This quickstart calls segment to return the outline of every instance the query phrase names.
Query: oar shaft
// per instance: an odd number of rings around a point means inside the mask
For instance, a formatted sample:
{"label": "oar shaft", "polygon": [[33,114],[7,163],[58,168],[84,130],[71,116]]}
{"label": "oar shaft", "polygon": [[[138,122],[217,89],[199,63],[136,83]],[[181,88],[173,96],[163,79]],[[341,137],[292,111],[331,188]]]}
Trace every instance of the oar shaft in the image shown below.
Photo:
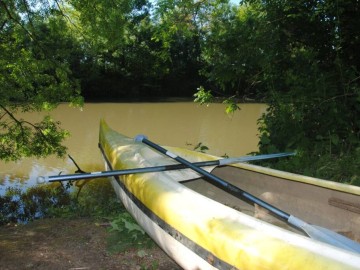
{"label": "oar shaft", "polygon": [[259,205],[264,208],[268,210],[282,219],[286,221],[289,219],[290,215],[287,213],[275,207],[243,190],[208,172],[199,167],[192,163],[180,157],[160,146],[148,140],[145,136],[140,135],[135,138],[135,141],[142,142],[147,145],[155,149],[161,153],[166,155],[181,163],[202,175],[212,183],[220,186],[224,189],[228,191],[233,195],[240,198],[245,199]]}
{"label": "oar shaft", "polygon": [[[132,174],[146,173],[155,172],[167,171],[174,170],[187,169],[187,166],[182,164],[176,164],[172,165],[167,165],[151,167],[121,170],[103,171],[87,173],[78,174],[58,175],[45,177],[45,182],[69,181],[84,179],[90,179],[116,176]],[[215,166],[219,165],[219,160],[210,161],[198,162],[193,163],[200,167],[211,166]]]}
{"label": "oar shaft", "polygon": [[[63,175],[59,175],[43,177],[42,176],[38,177],[38,183],[50,182],[63,181],[72,181],[86,179],[92,179],[97,178],[117,176],[131,174],[145,173],[166,171],[173,170],[187,169],[188,167],[183,164],[175,164],[173,165],[165,165],[152,167],[142,168],[138,168],[123,170],[103,171],[87,173],[82,173]],[[236,163],[250,161],[268,159],[289,156],[296,154],[294,153],[275,153],[277,154],[272,154],[253,156],[248,156],[232,158],[228,158],[210,161],[197,162],[193,164],[198,167],[215,166],[219,166]]]}

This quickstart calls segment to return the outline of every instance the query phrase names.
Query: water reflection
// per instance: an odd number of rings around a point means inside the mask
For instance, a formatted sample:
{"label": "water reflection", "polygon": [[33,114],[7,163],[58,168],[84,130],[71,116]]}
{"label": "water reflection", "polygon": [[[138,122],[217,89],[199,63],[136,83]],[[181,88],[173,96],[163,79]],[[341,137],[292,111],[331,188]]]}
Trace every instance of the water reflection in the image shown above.
{"label": "water reflection", "polygon": [[[54,118],[62,123],[62,127],[70,131],[71,136],[65,143],[69,152],[84,171],[93,171],[103,167],[103,162],[97,146],[99,119],[104,118],[111,127],[130,137],[134,137],[138,134],[146,134],[153,141],[163,145],[177,146],[192,149],[200,142],[209,148],[208,153],[216,155],[241,156],[256,150],[258,141],[257,132],[257,120],[266,109],[265,104],[242,104],[240,111],[231,116],[224,114],[225,104],[213,104],[208,107],[188,102],[178,102],[174,103],[87,103],[82,110],[71,108],[66,104],[62,104],[51,114]],[[25,188],[35,185],[38,176],[72,173],[77,169],[69,158],[60,159],[53,157],[43,159],[25,159],[21,161],[0,164],[0,195],[4,194],[5,188],[9,186],[18,186]],[[32,113],[21,116],[30,121],[38,121],[43,117],[44,113]]]}

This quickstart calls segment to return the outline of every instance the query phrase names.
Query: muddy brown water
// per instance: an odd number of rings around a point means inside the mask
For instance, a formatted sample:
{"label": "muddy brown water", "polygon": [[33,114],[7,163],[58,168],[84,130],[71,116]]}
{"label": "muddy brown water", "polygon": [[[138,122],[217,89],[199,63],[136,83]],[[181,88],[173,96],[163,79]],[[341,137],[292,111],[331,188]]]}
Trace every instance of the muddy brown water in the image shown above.
{"label": "muddy brown water", "polygon": [[[103,118],[114,129],[130,137],[134,137],[138,134],[145,134],[153,141],[163,145],[169,145],[192,149],[200,142],[209,148],[208,153],[221,156],[226,155],[233,157],[245,155],[258,149],[258,128],[257,121],[266,110],[266,104],[240,104],[241,110],[231,115],[225,114],[225,104],[212,104],[208,106],[201,105],[190,102],[163,102],[161,103],[86,103],[82,109],[71,108],[66,104],[62,104],[56,109],[50,113],[54,119],[61,122],[63,128],[70,131],[71,137],[66,140],[65,144],[68,148],[68,152],[82,168],[88,171],[103,169],[103,162],[97,145],[98,139],[99,121]],[[0,163],[0,195],[4,193],[6,187],[11,186],[27,187],[35,184],[38,176],[62,173],[73,173],[76,169],[72,161],[68,158],[61,159],[54,157],[43,159],[28,158],[18,162]],[[46,114],[42,113],[30,113],[22,115],[17,115],[31,122],[39,121]]]}

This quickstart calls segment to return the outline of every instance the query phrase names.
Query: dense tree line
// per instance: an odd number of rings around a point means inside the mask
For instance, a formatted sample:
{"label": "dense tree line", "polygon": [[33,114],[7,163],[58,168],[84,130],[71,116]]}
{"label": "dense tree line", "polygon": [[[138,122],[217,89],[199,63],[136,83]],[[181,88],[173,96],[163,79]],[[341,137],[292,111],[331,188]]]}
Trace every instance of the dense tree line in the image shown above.
{"label": "dense tree line", "polygon": [[219,99],[229,105],[227,111],[231,113],[237,110],[239,101],[261,101],[269,104],[268,114],[260,120],[260,152],[271,152],[297,149],[299,154],[292,164],[278,164],[302,173],[307,173],[299,167],[312,168],[310,173],[318,176],[344,178],[353,182],[359,182],[360,140],[360,87],[359,82],[360,56],[357,52],[360,44],[360,0],[316,1],[309,0],[289,1],[246,0],[236,4],[227,0],[117,0],[111,1],[91,0],[0,0],[0,93],[0,117],[1,131],[0,159],[16,159],[23,155],[65,153],[60,143],[67,135],[55,122],[47,118],[43,122],[34,124],[14,118],[14,113],[18,108],[27,111],[53,108],[59,101],[71,101],[75,104],[81,104],[81,96],[88,100],[107,100],[172,96],[195,97],[198,102],[205,103]]}

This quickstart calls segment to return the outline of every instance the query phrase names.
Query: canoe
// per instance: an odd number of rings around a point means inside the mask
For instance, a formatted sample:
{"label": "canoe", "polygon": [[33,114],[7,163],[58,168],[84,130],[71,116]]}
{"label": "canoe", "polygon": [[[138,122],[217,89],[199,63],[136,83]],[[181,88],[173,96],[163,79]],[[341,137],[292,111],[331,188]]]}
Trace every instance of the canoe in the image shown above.
{"label": "canoe", "polygon": [[[111,179],[115,192],[126,208],[152,239],[180,266],[185,269],[360,269],[360,254],[342,249],[313,239],[270,214],[259,206],[241,200],[204,180],[202,176],[189,169],[181,170],[125,175]],[[244,163],[239,164],[206,168],[211,173],[279,208],[298,217],[309,223],[321,226],[344,235],[358,242],[360,241],[360,187],[354,186],[303,176]],[[121,134],[112,129],[102,119],[100,123],[99,146],[104,157],[107,170],[117,170],[175,164],[174,160],[150,148],[144,144]],[[218,159],[219,157],[175,147],[164,147],[170,151],[192,162]]]}

